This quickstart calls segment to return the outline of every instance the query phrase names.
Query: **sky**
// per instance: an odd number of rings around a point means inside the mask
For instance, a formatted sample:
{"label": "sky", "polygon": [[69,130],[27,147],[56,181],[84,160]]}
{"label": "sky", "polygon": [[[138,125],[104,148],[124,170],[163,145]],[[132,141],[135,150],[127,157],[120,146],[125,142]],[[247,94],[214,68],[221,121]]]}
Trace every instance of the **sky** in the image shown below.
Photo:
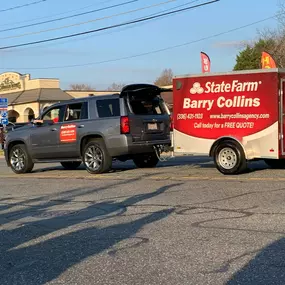
{"label": "sky", "polygon": [[[236,54],[241,50],[240,43],[255,40],[258,35],[258,30],[277,27],[277,19],[272,19],[244,28],[217,36],[219,34],[273,16],[278,12],[280,0],[224,0],[211,4],[153,20],[76,37],[50,42],[15,48],[1,49],[3,47],[68,35],[106,27],[144,17],[185,4],[182,8],[207,2],[207,0],[137,0],[125,5],[80,16],[14,30],[4,31],[3,30],[55,19],[123,3],[131,0],[39,0],[40,3],[17,8],[16,7],[38,1],[36,0],[11,0],[2,2],[0,9],[0,72],[14,71],[24,74],[31,74],[31,78],[59,78],[61,89],[69,89],[70,84],[87,84],[98,90],[104,90],[113,83],[126,84],[142,82],[151,83],[159,76],[163,69],[172,68],[174,75],[201,73],[200,52],[204,51],[210,56],[213,72],[231,71],[235,63]],[[176,48],[165,49],[185,43],[190,43]],[[156,50],[164,51],[142,55]],[[141,55],[133,58],[121,59],[135,55]],[[65,67],[70,65],[79,65],[75,67]]]}

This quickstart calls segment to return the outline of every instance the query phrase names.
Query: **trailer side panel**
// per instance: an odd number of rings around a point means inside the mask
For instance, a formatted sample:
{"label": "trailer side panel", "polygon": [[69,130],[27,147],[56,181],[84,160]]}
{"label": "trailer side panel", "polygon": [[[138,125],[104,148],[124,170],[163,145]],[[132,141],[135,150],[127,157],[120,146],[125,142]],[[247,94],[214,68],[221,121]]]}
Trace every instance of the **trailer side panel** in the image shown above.
{"label": "trailer side panel", "polygon": [[223,74],[207,76],[174,78],[173,83],[174,121],[174,151],[177,152],[208,155],[214,142],[224,137],[230,137],[240,142],[244,149],[247,159],[260,158],[279,158],[279,133],[278,129],[279,109],[279,76],[277,71],[275,72],[256,72],[240,74]]}

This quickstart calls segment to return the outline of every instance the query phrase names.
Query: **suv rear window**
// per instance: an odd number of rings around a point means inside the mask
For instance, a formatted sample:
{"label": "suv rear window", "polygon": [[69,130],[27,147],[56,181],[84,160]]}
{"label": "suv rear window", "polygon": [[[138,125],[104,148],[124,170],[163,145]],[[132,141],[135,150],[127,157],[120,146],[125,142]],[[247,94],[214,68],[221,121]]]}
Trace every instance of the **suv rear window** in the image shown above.
{"label": "suv rear window", "polygon": [[129,101],[132,111],[135,115],[161,115],[166,114],[166,112],[163,99],[160,98],[162,97],[156,96],[148,96],[144,98],[142,97],[144,96],[137,97],[139,96],[129,96]]}

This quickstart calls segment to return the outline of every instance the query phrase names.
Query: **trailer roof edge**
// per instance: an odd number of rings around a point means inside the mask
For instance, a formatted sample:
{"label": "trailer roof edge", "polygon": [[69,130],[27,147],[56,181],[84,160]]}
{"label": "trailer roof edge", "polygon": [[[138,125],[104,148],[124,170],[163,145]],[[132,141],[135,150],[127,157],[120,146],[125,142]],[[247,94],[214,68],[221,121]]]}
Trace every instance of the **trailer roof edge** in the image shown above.
{"label": "trailer roof edge", "polygon": [[267,73],[285,73],[285,69],[283,68],[276,68],[272,69],[263,69],[245,70],[238,71],[222,72],[217,72],[205,73],[193,74],[189,74],[173,76],[174,80],[176,78],[182,78],[201,77],[207,77],[223,75],[231,75],[248,74]]}

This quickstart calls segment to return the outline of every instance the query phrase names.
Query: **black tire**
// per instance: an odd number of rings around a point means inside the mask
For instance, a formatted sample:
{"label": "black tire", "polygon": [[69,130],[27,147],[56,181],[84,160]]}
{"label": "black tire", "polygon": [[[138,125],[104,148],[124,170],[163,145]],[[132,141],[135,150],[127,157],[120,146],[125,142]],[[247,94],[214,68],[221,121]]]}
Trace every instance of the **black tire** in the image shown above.
{"label": "black tire", "polygon": [[237,143],[233,141],[229,140],[220,143],[216,148],[214,154],[214,160],[216,167],[222,174],[227,175],[239,174],[245,171],[247,167],[247,164],[244,152],[241,146]]}
{"label": "black tire", "polygon": [[33,170],[34,164],[29,154],[28,153],[26,146],[23,144],[18,144],[14,146],[10,149],[9,156],[9,160],[11,167],[11,168],[14,173],[19,174],[29,173]]}
{"label": "black tire", "polygon": [[264,159],[265,162],[270,168],[275,169],[284,169],[285,167],[285,160],[283,159]]}
{"label": "black tire", "polygon": [[75,170],[83,163],[79,161],[72,161],[70,162],[61,162],[61,165],[67,170]]}
{"label": "black tire", "polygon": [[[82,155],[83,159],[83,162],[85,166],[87,171],[92,174],[97,174],[104,173],[110,170],[110,169],[112,165],[112,158],[109,154],[107,150],[104,142],[103,139],[93,139],[89,141],[88,142],[84,148]],[[96,168],[92,166],[92,161],[97,162]],[[92,152],[92,148],[95,152],[93,158],[91,158]],[[95,166],[95,164],[93,164],[93,166]]]}
{"label": "black tire", "polygon": [[134,164],[139,168],[151,168],[156,167],[157,163],[158,165],[159,160],[156,154],[154,153],[149,153],[147,154],[142,154],[134,156],[133,159]]}

